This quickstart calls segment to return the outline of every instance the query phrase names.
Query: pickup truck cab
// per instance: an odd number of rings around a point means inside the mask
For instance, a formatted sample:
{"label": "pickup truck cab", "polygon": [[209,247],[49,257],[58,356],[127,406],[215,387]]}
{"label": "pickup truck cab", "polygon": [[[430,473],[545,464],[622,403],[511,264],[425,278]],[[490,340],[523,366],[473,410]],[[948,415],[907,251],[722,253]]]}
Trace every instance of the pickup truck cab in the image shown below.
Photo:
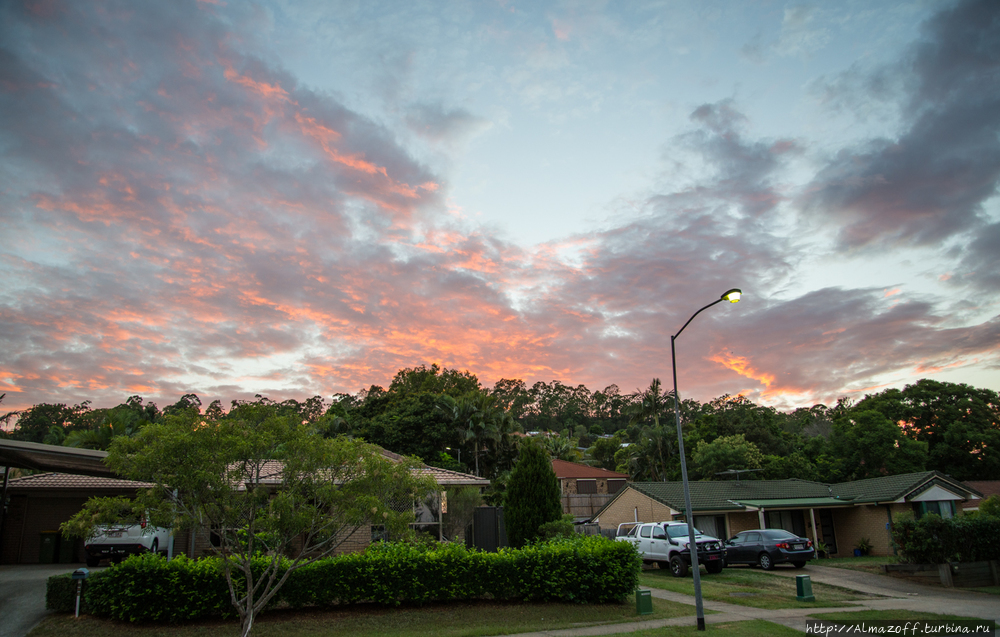
{"label": "pickup truck cab", "polygon": [[99,528],[85,543],[86,561],[88,567],[96,567],[103,558],[116,563],[133,554],[149,552],[163,552],[167,550],[171,529],[151,526],[144,520],[137,524],[129,526],[117,525]]}
{"label": "pickup truck cab", "polygon": [[[646,564],[654,563],[660,566],[668,565],[674,577],[685,577],[691,564],[687,523],[681,522],[657,522],[655,523],[627,523],[619,525],[616,540],[630,542],[635,546]],[[725,550],[720,539],[705,535],[696,529],[695,541],[698,548],[698,559],[700,564],[704,564],[708,573],[715,574],[721,572],[725,565]]]}

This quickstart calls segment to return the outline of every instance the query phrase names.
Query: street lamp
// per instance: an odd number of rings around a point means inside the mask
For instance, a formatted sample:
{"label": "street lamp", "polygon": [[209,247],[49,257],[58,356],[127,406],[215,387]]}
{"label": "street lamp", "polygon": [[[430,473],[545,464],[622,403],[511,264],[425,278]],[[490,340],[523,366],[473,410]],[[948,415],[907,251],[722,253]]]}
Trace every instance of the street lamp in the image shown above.
{"label": "street lamp", "polygon": [[688,528],[689,545],[694,584],[696,603],[697,627],[698,631],[705,631],[705,623],[699,566],[693,521],[693,516],[680,417],[679,406],[679,396],[677,386],[677,378],[675,348],[675,340],[699,313],[723,301],[735,303],[740,300],[742,293],[740,289],[733,288],[727,291],[717,300],[703,307],[693,314],[677,333],[671,336],[671,350],[674,392],[675,419],[679,446],[683,488]]}

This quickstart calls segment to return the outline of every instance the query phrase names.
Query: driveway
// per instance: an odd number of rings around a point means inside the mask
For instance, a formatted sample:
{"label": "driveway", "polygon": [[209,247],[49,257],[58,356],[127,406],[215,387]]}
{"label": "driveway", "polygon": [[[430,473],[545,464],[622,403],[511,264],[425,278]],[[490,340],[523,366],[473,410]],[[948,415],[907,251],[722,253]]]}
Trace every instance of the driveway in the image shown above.
{"label": "driveway", "polygon": [[45,609],[46,583],[49,576],[71,572],[84,565],[62,564],[40,564],[38,565],[8,565],[0,566],[0,615],[3,619],[0,623],[0,637],[23,637],[49,613]]}

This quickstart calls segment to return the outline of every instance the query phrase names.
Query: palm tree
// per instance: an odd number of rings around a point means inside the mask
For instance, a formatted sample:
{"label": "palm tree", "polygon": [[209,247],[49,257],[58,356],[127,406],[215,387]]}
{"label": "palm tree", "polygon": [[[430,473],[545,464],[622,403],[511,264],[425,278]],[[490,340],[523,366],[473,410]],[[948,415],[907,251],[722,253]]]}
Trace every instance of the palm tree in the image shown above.
{"label": "palm tree", "polygon": [[637,395],[638,401],[628,408],[627,412],[630,416],[629,424],[633,425],[652,419],[653,427],[643,431],[643,439],[629,454],[630,473],[637,477],[642,474],[647,474],[652,481],[667,481],[667,464],[676,454],[674,437],[667,426],[660,427],[660,416],[666,417],[672,405],[672,392],[663,391],[661,381],[655,377],[648,388]]}

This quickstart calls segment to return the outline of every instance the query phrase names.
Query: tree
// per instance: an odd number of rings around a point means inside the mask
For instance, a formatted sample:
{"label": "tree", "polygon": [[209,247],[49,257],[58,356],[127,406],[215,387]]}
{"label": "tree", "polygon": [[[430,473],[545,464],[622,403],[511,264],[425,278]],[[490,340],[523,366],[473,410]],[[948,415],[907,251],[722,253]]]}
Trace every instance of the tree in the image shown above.
{"label": "tree", "polygon": [[743,434],[730,435],[717,438],[710,443],[703,441],[698,441],[693,457],[694,472],[701,479],[717,479],[715,474],[731,469],[761,469],[764,459],[763,455],[755,444],[746,440]]}
{"label": "tree", "polygon": [[[134,437],[117,437],[110,447],[107,463],[118,475],[158,485],[154,489],[142,490],[132,504],[133,516],[147,511],[154,524],[186,528],[210,527],[220,539],[218,553],[222,560],[232,602],[240,618],[242,636],[250,635],[255,619],[294,571],[334,552],[355,530],[379,524],[392,531],[404,530],[412,517],[412,503],[437,486],[415,477],[413,461],[391,463],[375,446],[343,437],[326,439],[296,416],[277,415],[276,404],[238,403],[227,416],[210,423],[190,409],[180,409],[159,423],[146,426]],[[62,528],[68,535],[87,536],[95,524],[108,521],[116,504],[108,499],[94,499]]]}
{"label": "tree", "polygon": [[560,519],[562,514],[561,497],[558,482],[547,454],[538,444],[530,443],[522,447],[520,457],[509,478],[504,504],[504,516],[508,539],[511,546],[517,549],[538,536],[540,525]]}
{"label": "tree", "polygon": [[905,436],[900,428],[879,412],[871,409],[861,411],[857,407],[850,412],[850,418],[841,418],[835,421],[830,443],[836,457],[844,462],[845,474],[842,479],[852,480],[922,471],[926,470],[927,456],[927,443],[915,441]]}

